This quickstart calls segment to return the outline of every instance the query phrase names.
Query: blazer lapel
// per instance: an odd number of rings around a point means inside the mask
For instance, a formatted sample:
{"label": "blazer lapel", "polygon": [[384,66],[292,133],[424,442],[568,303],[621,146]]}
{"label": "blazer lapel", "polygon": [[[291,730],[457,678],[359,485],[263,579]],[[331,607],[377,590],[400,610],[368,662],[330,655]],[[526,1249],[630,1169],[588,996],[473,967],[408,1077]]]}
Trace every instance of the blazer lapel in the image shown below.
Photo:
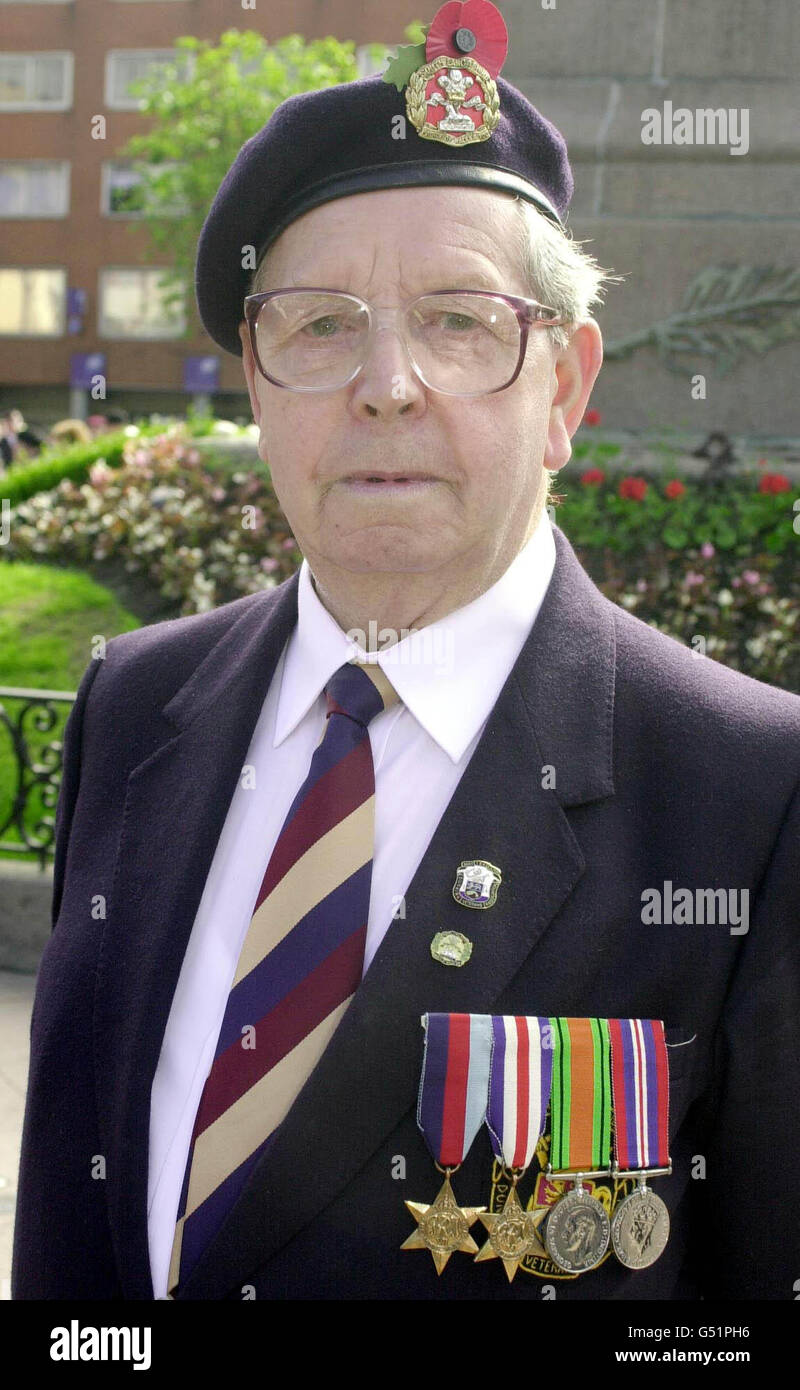
{"label": "blazer lapel", "polygon": [[[422,1051],[420,1015],[427,1011],[489,1012],[568,897],[586,864],[563,807],[613,795],[614,608],[595,588],[557,527],[557,565],[536,623],[490,717],[480,741],[406,894],[405,916],[392,923],[347,1013],[223,1226],[179,1292],[178,1298],[219,1299],[251,1274],[336,1197],[415,1104]],[[486,858],[501,869],[503,880],[494,907],[469,913],[451,896],[456,870],[462,859]],[[464,931],[473,942],[472,958],[462,969],[449,969],[432,960],[429,943],[442,929]],[[556,789],[543,771],[549,765],[556,770]]]}
{"label": "blazer lapel", "polygon": [[160,744],[130,773],[97,973],[94,1024],[99,1130],[106,1163],[106,1192],[124,1297],[153,1299],[147,1232],[147,1200],[150,1092],[179,973],[211,862],[275,666],[286,640],[296,622],[298,573],[276,590],[259,597],[225,633],[161,712]]}

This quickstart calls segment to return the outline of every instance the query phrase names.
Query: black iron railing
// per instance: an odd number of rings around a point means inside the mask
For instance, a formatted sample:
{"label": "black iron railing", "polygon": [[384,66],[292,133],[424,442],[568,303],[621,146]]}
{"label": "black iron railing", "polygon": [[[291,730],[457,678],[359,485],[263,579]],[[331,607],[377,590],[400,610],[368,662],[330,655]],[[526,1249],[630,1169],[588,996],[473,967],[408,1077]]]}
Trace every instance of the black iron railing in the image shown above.
{"label": "black iron railing", "polygon": [[[65,719],[64,706],[71,706],[77,696],[73,692],[0,686],[0,853],[36,858],[43,870],[53,853],[56,808],[62,771],[62,741],[60,736],[47,738],[56,729],[61,733]],[[7,838],[10,831],[16,832],[16,838]]]}

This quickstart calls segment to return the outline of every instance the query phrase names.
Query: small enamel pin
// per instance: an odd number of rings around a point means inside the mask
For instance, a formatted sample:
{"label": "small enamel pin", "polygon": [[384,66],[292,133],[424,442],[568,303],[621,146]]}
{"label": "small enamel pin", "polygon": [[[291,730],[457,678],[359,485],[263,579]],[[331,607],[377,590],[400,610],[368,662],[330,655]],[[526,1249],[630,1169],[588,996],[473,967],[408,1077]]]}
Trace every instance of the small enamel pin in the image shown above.
{"label": "small enamel pin", "polygon": [[460,932],[449,931],[437,933],[432,940],[430,948],[432,957],[443,965],[461,967],[468,961],[472,953],[472,942]]}
{"label": "small enamel pin", "polygon": [[422,138],[456,146],[480,142],[489,138],[499,123],[500,100],[495,80],[507,56],[508,32],[500,11],[490,0],[449,0],[437,12],[427,29],[425,44],[401,47],[384,74],[384,80],[393,81],[400,91],[405,87],[408,118]]}
{"label": "small enamel pin", "polygon": [[502,878],[500,869],[487,861],[477,860],[473,861],[462,861],[458,868],[452,891],[455,901],[466,907],[477,909],[487,909],[494,905]]}

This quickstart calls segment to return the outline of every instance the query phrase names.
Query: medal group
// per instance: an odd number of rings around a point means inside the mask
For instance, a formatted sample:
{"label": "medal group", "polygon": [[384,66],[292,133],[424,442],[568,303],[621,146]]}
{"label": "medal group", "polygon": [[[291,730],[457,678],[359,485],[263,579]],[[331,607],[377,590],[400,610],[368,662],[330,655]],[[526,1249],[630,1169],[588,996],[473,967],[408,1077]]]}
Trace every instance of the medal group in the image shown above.
{"label": "medal group", "polygon": [[[454,1252],[473,1253],[476,1263],[499,1257],[510,1282],[527,1256],[547,1257],[566,1274],[580,1275],[598,1266],[610,1247],[621,1264],[635,1271],[649,1266],[662,1254],[669,1236],[669,1211],[648,1185],[647,1178],[672,1172],[668,1149],[668,1059],[661,1020],[428,1013],[422,1017],[425,1041],[416,1120],[444,1182],[433,1203],[405,1202],[418,1224],[401,1249],[429,1249],[439,1275]],[[451,1186],[451,1175],[461,1166],[482,1124],[486,1123],[495,1157],[508,1173],[511,1185],[502,1211],[459,1207]],[[526,1212],[516,1191],[544,1133],[550,1113],[550,1151],[545,1173],[551,1183],[571,1185],[555,1203]],[[584,1185],[585,1178],[635,1179],[638,1187],[619,1203],[611,1216]],[[488,1239],[480,1248],[469,1231],[478,1219],[486,1229]]]}

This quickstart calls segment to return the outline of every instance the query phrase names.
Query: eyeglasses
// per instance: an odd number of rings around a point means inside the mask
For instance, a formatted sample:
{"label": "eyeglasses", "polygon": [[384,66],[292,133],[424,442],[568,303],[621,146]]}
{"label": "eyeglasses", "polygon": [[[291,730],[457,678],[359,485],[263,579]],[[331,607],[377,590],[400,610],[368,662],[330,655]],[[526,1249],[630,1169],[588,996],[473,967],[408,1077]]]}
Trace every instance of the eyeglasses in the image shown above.
{"label": "eyeglasses", "polygon": [[412,368],[424,385],[437,392],[457,396],[478,396],[504,390],[516,380],[524,362],[530,328],[557,326],[567,321],[533,299],[492,291],[446,290],[423,294],[397,308],[378,310],[361,297],[344,292],[312,287],[275,290],[246,296],[243,307],[254,358],[259,372],[274,385],[300,392],[336,391],[351,383],[362,371],[381,323],[393,327],[400,337]]}

